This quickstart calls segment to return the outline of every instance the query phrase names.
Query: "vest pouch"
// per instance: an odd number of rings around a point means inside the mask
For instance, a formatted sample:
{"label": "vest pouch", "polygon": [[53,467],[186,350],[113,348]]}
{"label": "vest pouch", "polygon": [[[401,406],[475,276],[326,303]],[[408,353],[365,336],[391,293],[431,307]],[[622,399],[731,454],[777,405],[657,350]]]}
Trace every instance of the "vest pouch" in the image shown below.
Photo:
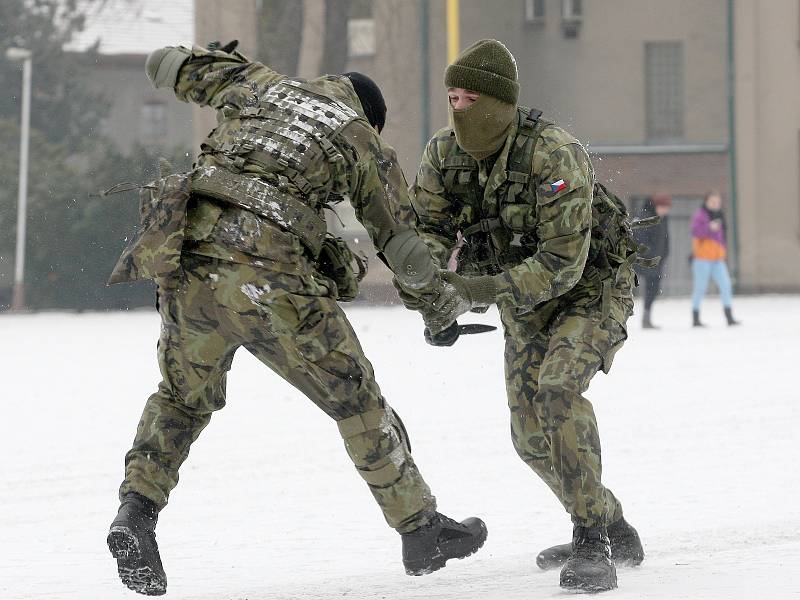
{"label": "vest pouch", "polygon": [[441,165],[442,177],[445,189],[450,193],[459,197],[474,197],[477,184],[478,163],[471,156],[465,155],[455,155],[444,158]]}
{"label": "vest pouch", "polygon": [[[345,302],[352,301],[357,297],[359,289],[359,283],[367,273],[367,264],[365,259],[353,253],[345,241],[341,238],[328,234],[323,241],[317,262],[317,267],[320,273],[335,283],[337,292],[336,299]],[[358,270],[357,274],[353,266],[354,262]]]}
{"label": "vest pouch", "polygon": [[109,279],[110,284],[145,279],[160,280],[168,278],[179,269],[185,233],[187,204],[189,199],[189,174],[181,173],[168,176],[157,181],[155,191],[148,188],[143,188],[140,197],[140,226],[123,251],[115,266]]}

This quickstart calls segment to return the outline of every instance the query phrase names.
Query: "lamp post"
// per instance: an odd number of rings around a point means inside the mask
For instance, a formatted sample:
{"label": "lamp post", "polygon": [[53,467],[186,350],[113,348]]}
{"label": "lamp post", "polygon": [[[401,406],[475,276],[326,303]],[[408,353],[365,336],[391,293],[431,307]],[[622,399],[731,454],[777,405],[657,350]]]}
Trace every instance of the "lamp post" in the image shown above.
{"label": "lamp post", "polygon": [[6,50],[6,58],[12,61],[21,61],[23,65],[23,85],[21,117],[21,131],[20,148],[17,221],[15,263],[15,270],[12,303],[12,310],[20,311],[25,309],[24,273],[26,230],[27,197],[29,142],[30,105],[32,62],[32,52],[26,49],[11,47]]}

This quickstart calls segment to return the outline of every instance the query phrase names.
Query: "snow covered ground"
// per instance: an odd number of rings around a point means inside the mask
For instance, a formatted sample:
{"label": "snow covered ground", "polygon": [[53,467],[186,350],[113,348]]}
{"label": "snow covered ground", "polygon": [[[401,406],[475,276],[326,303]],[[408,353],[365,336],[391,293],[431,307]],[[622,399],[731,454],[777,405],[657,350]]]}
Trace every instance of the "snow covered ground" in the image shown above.
{"label": "snow covered ground", "polygon": [[[161,515],[158,537],[169,580],[168,598],[200,600],[331,599],[524,599],[565,597],[558,586],[558,571],[541,572],[533,561],[540,548],[569,539],[570,520],[540,481],[516,457],[509,438],[502,371],[502,337],[498,332],[463,339],[450,349],[425,346],[418,317],[399,308],[355,307],[349,311],[386,396],[407,424],[417,462],[437,496],[441,510],[454,517],[483,516],[490,536],[482,552],[430,576],[413,579],[402,574],[399,536],[386,527],[364,484],[352,469],[332,421],[241,349],[229,379],[229,402],[195,444],[169,507]],[[725,328],[717,298],[707,299],[704,314],[708,329],[692,330],[688,300],[658,301],[653,318],[664,329],[643,332],[635,315],[626,348],[617,355],[611,376],[597,376],[589,393],[599,417],[604,451],[604,481],[617,493],[646,545],[647,559],[639,569],[619,569],[619,589],[606,595],[618,599],[661,599],[800,598],[800,477],[797,463],[800,404],[796,375],[800,370],[800,296],[769,296],[736,299],[736,314],[745,322],[740,328]],[[138,597],[121,586],[105,544],[106,529],[116,510],[123,455],[130,443],[144,401],[156,384],[155,344],[159,325],[156,313],[0,315],[0,361],[3,386],[0,430],[0,599],[107,600]],[[468,320],[498,323],[496,312]]]}

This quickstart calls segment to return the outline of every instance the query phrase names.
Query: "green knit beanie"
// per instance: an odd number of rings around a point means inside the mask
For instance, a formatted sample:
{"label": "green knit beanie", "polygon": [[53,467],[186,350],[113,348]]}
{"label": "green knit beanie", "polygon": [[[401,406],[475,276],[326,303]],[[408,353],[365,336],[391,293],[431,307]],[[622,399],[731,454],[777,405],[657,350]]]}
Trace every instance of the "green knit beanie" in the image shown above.
{"label": "green knit beanie", "polygon": [[445,71],[445,86],[449,88],[454,87],[467,89],[494,97],[503,101],[516,105],[519,92],[519,85],[517,81],[517,69],[515,59],[506,47],[497,40],[484,39],[476,42],[461,53],[454,63],[448,66]]}

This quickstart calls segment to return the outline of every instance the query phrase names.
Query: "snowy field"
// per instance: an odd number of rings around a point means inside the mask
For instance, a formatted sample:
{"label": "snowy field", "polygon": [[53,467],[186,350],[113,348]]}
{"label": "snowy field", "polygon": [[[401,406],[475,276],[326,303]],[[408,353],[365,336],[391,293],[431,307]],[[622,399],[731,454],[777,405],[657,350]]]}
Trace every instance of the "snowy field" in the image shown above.
{"label": "snowy field", "polygon": [[[387,528],[365,485],[353,470],[334,425],[318,409],[240,349],[228,383],[228,406],[216,416],[193,448],[171,502],[160,518],[158,538],[169,581],[167,598],[199,600],[344,599],[504,600],[572,597],[558,587],[558,571],[541,572],[533,560],[542,547],[569,540],[570,520],[543,485],[517,457],[510,442],[502,370],[502,337],[499,332],[461,339],[452,349],[425,346],[418,316],[398,308],[348,310],[388,400],[405,419],[416,460],[438,499],[441,510],[452,517],[482,516],[490,529],[487,543],[479,554],[423,578],[405,577],[400,560],[400,538]],[[617,355],[611,376],[597,376],[589,392],[599,418],[604,454],[604,482],[615,491],[642,537],[648,557],[640,568],[619,570],[619,589],[603,597],[620,599],[800,599],[800,470],[797,463],[800,416],[800,296],[769,296],[736,298],[735,311],[743,326],[726,328],[718,298],[707,298],[703,316],[709,328],[692,330],[688,299],[658,301],[653,316],[661,331],[641,331],[638,313],[631,321],[629,344]],[[121,586],[105,544],[107,528],[115,513],[123,460],[144,402],[158,381],[155,348],[159,325],[156,313],[0,315],[3,411],[0,426],[0,599],[109,600],[140,597]],[[495,311],[469,320],[499,324]]]}

